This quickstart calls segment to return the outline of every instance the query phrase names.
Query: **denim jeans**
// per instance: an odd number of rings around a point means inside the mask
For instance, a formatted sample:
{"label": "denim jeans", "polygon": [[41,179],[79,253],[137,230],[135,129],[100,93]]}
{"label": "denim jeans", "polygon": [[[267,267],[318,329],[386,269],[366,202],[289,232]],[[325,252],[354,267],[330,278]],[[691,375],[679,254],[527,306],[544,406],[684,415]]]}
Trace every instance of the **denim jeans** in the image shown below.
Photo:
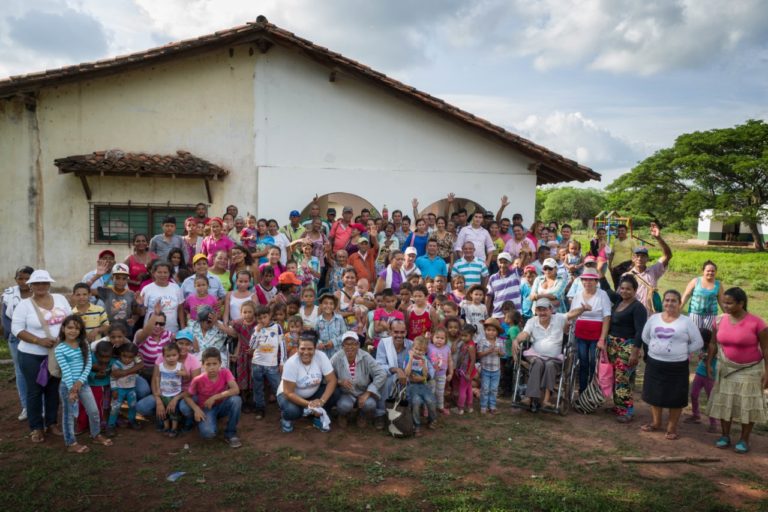
{"label": "denim jeans", "polygon": [[[62,428],[65,445],[69,446],[76,443],[75,430],[75,423],[79,413],[79,408],[78,401],[72,402],[69,399],[69,390],[62,380],[59,387],[59,394],[62,406]],[[83,384],[79,391],[78,396],[79,401],[83,406],[88,416],[90,433],[92,438],[100,434],[100,417],[99,410],[91,390],[88,384]]]}
{"label": "denim jeans", "polygon": [[418,428],[421,423],[421,409],[422,405],[426,405],[428,410],[429,423],[435,421],[436,417],[436,402],[435,397],[430,387],[427,383],[409,383],[407,389],[407,393],[412,412],[414,426]]}
{"label": "denim jeans", "polygon": [[500,370],[493,371],[482,369],[481,372],[481,384],[480,405],[481,409],[496,409],[496,402],[501,373]]}
{"label": "denim jeans", "polygon": [[117,388],[112,390],[113,397],[111,403],[111,408],[108,423],[109,427],[115,427],[117,423],[117,420],[122,403],[125,402],[128,404],[128,418],[131,423],[136,423],[136,411],[137,397],[136,388]]}
{"label": "denim jeans", "polygon": [[358,398],[348,393],[342,392],[337,388],[334,393],[336,400],[336,404],[337,410],[340,415],[346,415],[352,412],[356,408],[359,408],[359,413],[366,414],[371,414],[375,412],[377,405],[377,400],[373,395],[368,397],[362,408],[358,407]]}
{"label": "denim jeans", "polygon": [[266,406],[266,402],[264,388],[264,378],[266,377],[272,390],[276,393],[281,379],[278,366],[271,367],[254,364],[252,368],[253,403],[256,410],[263,412]]}
{"label": "denim jeans", "polygon": [[[283,420],[290,421],[294,421],[303,417],[304,406],[298,405],[292,402],[282,393],[277,396],[277,400],[281,411],[281,416]],[[311,396],[305,399],[309,401],[321,398],[326,388],[326,384],[322,383],[316,392]],[[334,396],[333,394],[323,407],[328,413],[335,404]]]}
{"label": "denim jeans", "polygon": [[138,401],[148,396],[152,395],[151,387],[147,380],[143,377],[141,375],[137,375],[135,388],[136,392],[136,397]]}
{"label": "denim jeans", "polygon": [[397,374],[393,374],[389,373],[383,389],[382,394],[378,399],[376,408],[375,417],[386,416],[386,401],[390,396],[397,388]]}
{"label": "denim jeans", "polygon": [[577,343],[579,366],[579,393],[583,392],[586,388],[591,378],[595,373],[596,361],[596,350],[597,340],[588,341],[577,337]]}
{"label": "denim jeans", "polygon": [[[19,352],[19,362],[26,385],[27,390],[26,397],[29,427],[32,431],[39,430],[57,423],[57,418],[59,403],[59,387],[60,379],[50,376],[46,386],[40,386],[36,381],[40,366],[47,356],[36,355],[23,352]],[[43,419],[43,401],[45,409]]]}
{"label": "denim jeans", "polygon": [[20,367],[18,351],[19,339],[9,333],[8,343],[14,367],[16,380],[16,385],[18,392],[20,401],[22,408],[26,409],[26,403],[27,385]]}
{"label": "denim jeans", "polygon": [[[137,413],[146,418],[154,416],[156,412],[156,401],[154,395],[149,395],[137,401],[136,408]],[[177,413],[184,417],[184,425],[191,426],[194,422],[194,413],[188,404],[182,399],[177,402],[176,411]]]}
{"label": "denim jeans", "polygon": [[204,439],[211,439],[215,437],[217,433],[217,422],[218,418],[227,417],[227,424],[224,433],[226,439],[237,436],[237,426],[239,422],[241,413],[242,402],[240,396],[231,396],[216,404],[211,409],[203,408],[205,416],[204,420],[199,423],[199,432]]}

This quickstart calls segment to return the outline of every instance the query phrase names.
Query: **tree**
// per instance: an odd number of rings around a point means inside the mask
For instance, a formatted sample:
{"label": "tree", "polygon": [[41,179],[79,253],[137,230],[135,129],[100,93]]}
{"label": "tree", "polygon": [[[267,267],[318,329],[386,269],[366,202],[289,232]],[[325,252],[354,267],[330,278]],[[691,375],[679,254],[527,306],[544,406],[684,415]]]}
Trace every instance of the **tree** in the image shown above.
{"label": "tree", "polygon": [[672,147],[657,152],[608,186],[610,207],[651,214],[668,223],[695,216],[704,208],[714,208],[716,217],[731,222],[743,222],[748,225],[757,249],[763,251],[765,247],[758,226],[768,220],[768,143],[768,124],[758,120],[750,120],[743,124],[730,128],[691,133],[679,136]]}
{"label": "tree", "polygon": [[589,220],[602,210],[606,201],[603,193],[594,189],[584,189],[569,187],[562,187],[550,191],[547,195],[541,217],[546,222],[554,220],[561,223],[570,221],[574,219],[579,219],[584,227],[589,226]]}

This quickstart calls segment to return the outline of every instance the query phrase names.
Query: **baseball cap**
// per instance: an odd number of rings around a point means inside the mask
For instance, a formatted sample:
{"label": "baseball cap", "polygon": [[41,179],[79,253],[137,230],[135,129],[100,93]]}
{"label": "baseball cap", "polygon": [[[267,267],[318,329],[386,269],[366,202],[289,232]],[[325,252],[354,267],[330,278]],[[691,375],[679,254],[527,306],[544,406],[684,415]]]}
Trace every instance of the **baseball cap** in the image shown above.
{"label": "baseball cap", "polygon": [[205,254],[199,253],[197,254],[195,254],[192,259],[192,262],[193,266],[195,264],[202,259],[207,261],[207,258]]}
{"label": "baseball cap", "polygon": [[580,276],[582,280],[586,279],[590,279],[599,280],[600,278],[599,274],[593,269],[585,269],[581,275],[582,276]]}
{"label": "baseball cap", "polygon": [[351,213],[353,212],[353,208],[349,206],[345,206],[344,208],[343,206],[343,213]]}
{"label": "baseball cap", "polygon": [[542,264],[542,267],[548,267],[552,268],[557,269],[558,266],[556,260],[552,258],[546,258]]}
{"label": "baseball cap", "polygon": [[536,267],[535,267],[532,265],[527,265],[524,269],[524,273],[532,272],[537,273]]}
{"label": "baseball cap", "polygon": [[404,254],[418,254],[418,252],[416,248],[412,246],[409,246],[409,247],[405,249]]}
{"label": "baseball cap", "polygon": [[327,214],[331,214],[336,215],[336,213],[337,213],[335,208],[328,208],[327,210]]}
{"label": "baseball cap", "polygon": [[349,339],[353,339],[359,343],[359,337],[357,333],[353,331],[350,330],[345,332],[342,337],[342,344],[345,340]]}
{"label": "baseball cap", "polygon": [[301,282],[296,276],[293,272],[284,272],[279,275],[278,282],[280,284],[287,284],[300,285]]}
{"label": "baseball cap", "polygon": [[499,260],[503,259],[509,262],[512,262],[513,260],[512,256],[507,252],[502,252],[498,255],[497,259]]}
{"label": "baseball cap", "polygon": [[648,255],[648,249],[645,247],[638,247],[633,250],[634,254],[643,254]]}
{"label": "baseball cap", "polygon": [[595,257],[591,255],[587,255],[584,260],[584,263],[596,262],[597,261]]}
{"label": "baseball cap", "polygon": [[289,217],[298,217],[300,216],[300,212],[296,210],[292,210],[289,214]]}
{"label": "baseball cap", "polygon": [[112,250],[106,249],[104,250],[103,250],[99,253],[98,258],[101,259],[106,255],[110,255],[113,258],[115,258],[115,254]]}
{"label": "baseball cap", "polygon": [[355,240],[355,244],[358,245],[362,243],[370,244],[370,241],[366,238],[362,236],[360,236]]}
{"label": "baseball cap", "polygon": [[193,333],[188,329],[181,329],[176,333],[175,338],[177,341],[181,339],[187,340],[191,342],[195,341],[194,340]]}
{"label": "baseball cap", "polygon": [[122,263],[117,263],[112,267],[112,271],[111,272],[113,276],[121,274],[125,275],[129,275],[129,270],[128,266]]}

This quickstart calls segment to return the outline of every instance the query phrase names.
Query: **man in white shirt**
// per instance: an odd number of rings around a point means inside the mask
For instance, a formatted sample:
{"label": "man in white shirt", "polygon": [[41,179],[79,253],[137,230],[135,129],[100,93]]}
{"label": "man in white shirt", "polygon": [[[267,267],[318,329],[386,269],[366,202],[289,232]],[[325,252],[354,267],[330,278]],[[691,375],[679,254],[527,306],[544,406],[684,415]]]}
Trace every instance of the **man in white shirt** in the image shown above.
{"label": "man in white shirt", "polygon": [[454,250],[457,254],[457,258],[461,256],[463,246],[465,242],[471,242],[475,247],[475,257],[484,260],[485,266],[490,266],[495,254],[495,246],[488,231],[482,227],[484,216],[482,211],[476,210],[473,215],[471,224],[461,229],[454,246]]}

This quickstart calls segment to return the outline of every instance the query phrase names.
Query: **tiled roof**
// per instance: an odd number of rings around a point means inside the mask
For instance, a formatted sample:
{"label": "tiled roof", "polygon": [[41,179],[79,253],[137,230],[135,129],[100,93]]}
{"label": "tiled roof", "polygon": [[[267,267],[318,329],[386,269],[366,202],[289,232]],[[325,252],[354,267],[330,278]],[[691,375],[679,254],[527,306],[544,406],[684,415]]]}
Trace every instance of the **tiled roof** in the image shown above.
{"label": "tiled roof", "polygon": [[0,97],[33,92],[42,87],[116,73],[133,68],[145,66],[184,55],[208,51],[214,48],[251,43],[264,54],[275,44],[300,50],[304,55],[328,67],[334,72],[342,72],[370,82],[397,96],[416,102],[451,120],[457,121],[511,146],[534,160],[533,169],[537,172],[538,184],[554,183],[573,180],[584,181],[600,179],[600,175],[591,169],[520,136],[515,134],[433,96],[402,83],[356,61],[306,40],[268,22],[264,16],[259,16],[255,22],[200,37],[172,43],[154,49],[113,58],[30,74],[10,77],[0,81]]}
{"label": "tiled roof", "polygon": [[210,179],[221,179],[228,175],[228,171],[203,159],[197,157],[186,151],[177,151],[177,155],[154,155],[142,153],[127,153],[116,149],[106,151],[99,151],[85,155],[76,155],[58,159],[54,162],[60,173],[71,173],[88,176],[93,175],[104,175],[134,177],[190,177]]}

